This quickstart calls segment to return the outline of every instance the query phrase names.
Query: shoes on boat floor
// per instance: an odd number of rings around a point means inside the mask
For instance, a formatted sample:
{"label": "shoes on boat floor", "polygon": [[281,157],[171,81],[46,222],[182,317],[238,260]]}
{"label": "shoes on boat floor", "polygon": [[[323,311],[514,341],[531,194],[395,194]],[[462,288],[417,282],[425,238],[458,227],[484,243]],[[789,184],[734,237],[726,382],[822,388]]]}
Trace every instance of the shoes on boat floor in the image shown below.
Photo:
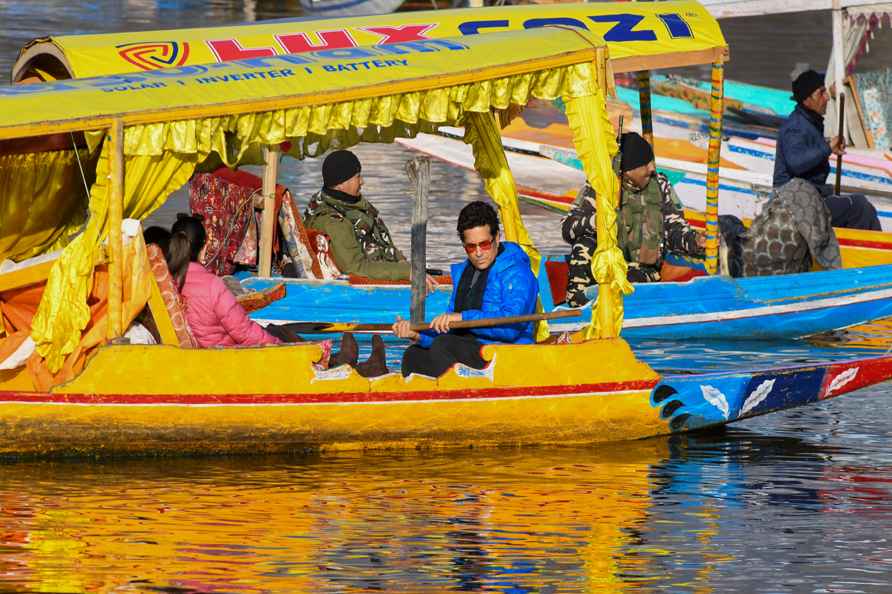
{"label": "shoes on boat floor", "polygon": [[[329,368],[333,368],[344,364],[356,366],[358,361],[358,346],[356,341],[351,333],[343,333],[340,348],[338,352],[331,356],[329,363]],[[382,346],[383,349],[383,341]]]}
{"label": "shoes on boat floor", "polygon": [[356,364],[355,368],[358,374],[368,378],[381,376],[387,374],[389,371],[386,364],[386,355],[384,341],[379,335],[372,336],[372,350],[371,354],[367,360],[361,363]]}

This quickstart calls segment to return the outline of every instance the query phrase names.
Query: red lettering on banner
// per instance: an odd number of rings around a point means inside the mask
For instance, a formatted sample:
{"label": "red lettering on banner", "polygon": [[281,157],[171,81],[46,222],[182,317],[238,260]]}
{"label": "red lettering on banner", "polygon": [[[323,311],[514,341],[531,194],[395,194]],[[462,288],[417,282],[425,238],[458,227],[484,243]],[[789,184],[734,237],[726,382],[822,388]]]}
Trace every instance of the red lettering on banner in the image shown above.
{"label": "red lettering on banner", "polygon": [[291,34],[285,35],[277,35],[276,38],[287,53],[302,53],[312,51],[331,49],[341,49],[345,48],[356,47],[357,44],[346,30],[337,30],[333,31],[324,31],[316,32],[320,40],[320,44],[313,44],[306,33]]}
{"label": "red lettering on banner", "polygon": [[362,30],[380,35],[383,37],[377,44],[384,44],[410,42],[431,39],[423,34],[436,26],[435,24],[430,24],[426,25],[405,25],[393,27],[389,26],[373,27],[363,27]]}
{"label": "red lettering on banner", "polygon": [[237,40],[233,39],[221,40],[208,41],[207,43],[219,61],[230,61],[244,59],[267,57],[276,56],[275,50],[269,47],[255,48],[243,48]]}

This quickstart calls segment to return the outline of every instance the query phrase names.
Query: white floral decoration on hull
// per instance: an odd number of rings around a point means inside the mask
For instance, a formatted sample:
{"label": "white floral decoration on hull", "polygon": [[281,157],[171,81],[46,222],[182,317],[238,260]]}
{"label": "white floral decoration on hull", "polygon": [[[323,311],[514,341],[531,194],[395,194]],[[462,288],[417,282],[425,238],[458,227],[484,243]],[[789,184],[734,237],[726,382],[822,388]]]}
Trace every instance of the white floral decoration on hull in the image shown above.
{"label": "white floral decoration on hull", "polygon": [[726,397],[721,391],[714,387],[709,385],[701,385],[700,388],[704,399],[710,404],[716,407],[723,415],[726,420],[729,416],[729,406]]}
{"label": "white floral decoration on hull", "polygon": [[741,408],[740,415],[744,415],[764,401],[771,392],[777,379],[764,380],[748,397]]}

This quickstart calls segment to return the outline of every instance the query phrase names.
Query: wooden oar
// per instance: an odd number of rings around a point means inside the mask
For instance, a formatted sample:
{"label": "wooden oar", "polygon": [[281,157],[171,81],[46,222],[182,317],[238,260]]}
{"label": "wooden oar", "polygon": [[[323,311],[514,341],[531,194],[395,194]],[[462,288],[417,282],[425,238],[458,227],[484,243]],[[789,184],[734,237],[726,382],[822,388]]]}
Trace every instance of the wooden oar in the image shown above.
{"label": "wooden oar", "polygon": [[[352,332],[356,333],[373,332],[390,332],[393,324],[371,323],[335,322],[295,322],[281,325],[298,334],[331,333]],[[464,329],[497,326],[525,322],[577,317],[582,313],[582,309],[566,309],[552,312],[493,318],[469,321],[459,321],[450,323],[450,329]],[[418,332],[430,329],[429,323],[411,325],[412,330]]]}
{"label": "wooden oar", "polygon": [[[841,90],[839,93],[839,108],[838,129],[838,133],[842,147],[845,147],[844,135],[845,94]],[[837,155],[836,164],[835,189],[835,194],[840,196],[841,190],[842,162],[843,158],[841,154]]]}

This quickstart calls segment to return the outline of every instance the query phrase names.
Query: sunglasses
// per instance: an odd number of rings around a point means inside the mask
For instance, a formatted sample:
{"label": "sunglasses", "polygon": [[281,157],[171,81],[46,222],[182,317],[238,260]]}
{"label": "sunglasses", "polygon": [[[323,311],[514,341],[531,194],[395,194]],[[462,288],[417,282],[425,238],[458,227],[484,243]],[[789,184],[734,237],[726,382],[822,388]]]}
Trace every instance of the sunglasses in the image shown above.
{"label": "sunglasses", "polygon": [[493,244],[494,240],[490,239],[476,243],[464,243],[463,246],[468,255],[472,255],[475,254],[478,248],[482,251],[486,252],[492,249]]}

